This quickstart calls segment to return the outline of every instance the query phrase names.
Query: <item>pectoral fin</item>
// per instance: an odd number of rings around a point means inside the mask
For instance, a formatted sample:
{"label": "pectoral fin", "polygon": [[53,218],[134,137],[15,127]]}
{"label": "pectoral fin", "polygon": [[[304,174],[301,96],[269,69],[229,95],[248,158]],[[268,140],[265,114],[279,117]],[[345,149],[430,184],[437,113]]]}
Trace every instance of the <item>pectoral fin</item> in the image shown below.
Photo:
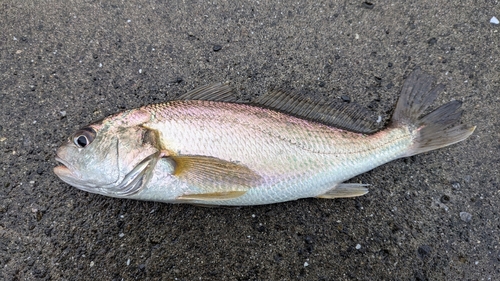
{"label": "pectoral fin", "polygon": [[229,191],[225,192],[218,192],[210,193],[194,194],[184,195],[177,198],[179,200],[197,200],[206,201],[225,200],[232,199],[241,196],[247,192],[245,191]]}
{"label": "pectoral fin", "polygon": [[342,198],[355,197],[364,195],[368,193],[368,189],[364,187],[370,185],[368,184],[345,183],[343,183],[338,185],[334,188],[321,195],[315,197],[319,198],[328,199]]}
{"label": "pectoral fin", "polygon": [[172,156],[171,159],[175,162],[174,176],[176,176],[181,180],[187,182],[188,184],[207,191],[207,194],[219,194],[218,196],[227,193],[226,196],[232,192],[246,191],[251,188],[257,186],[261,178],[257,173],[243,165],[213,157],[194,155],[188,155],[184,156]]}

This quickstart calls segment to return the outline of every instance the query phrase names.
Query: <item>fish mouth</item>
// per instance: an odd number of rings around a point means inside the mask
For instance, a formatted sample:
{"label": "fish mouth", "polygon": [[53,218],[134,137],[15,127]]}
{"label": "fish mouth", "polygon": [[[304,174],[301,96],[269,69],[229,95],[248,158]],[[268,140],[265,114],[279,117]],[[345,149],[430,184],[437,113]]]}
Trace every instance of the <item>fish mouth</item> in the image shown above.
{"label": "fish mouth", "polygon": [[59,166],[63,166],[67,168],[68,165],[66,161],[65,161],[61,158],[58,156],[56,156],[55,159],[59,164],[62,164]]}
{"label": "fish mouth", "polygon": [[73,173],[69,167],[70,165],[64,160],[58,156],[56,154],[55,160],[61,165],[56,166],[53,170],[56,175],[61,178],[64,178],[74,174]]}

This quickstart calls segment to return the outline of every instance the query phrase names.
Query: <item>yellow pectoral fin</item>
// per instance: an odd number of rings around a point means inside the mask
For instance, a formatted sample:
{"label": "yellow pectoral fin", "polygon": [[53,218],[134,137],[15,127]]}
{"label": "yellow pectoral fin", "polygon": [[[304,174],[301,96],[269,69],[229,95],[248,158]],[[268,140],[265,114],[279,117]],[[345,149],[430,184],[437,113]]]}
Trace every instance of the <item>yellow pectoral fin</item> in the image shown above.
{"label": "yellow pectoral fin", "polygon": [[226,200],[236,198],[241,196],[247,192],[245,191],[228,191],[226,192],[202,193],[203,194],[190,194],[177,197],[178,200],[196,200],[207,201]]}
{"label": "yellow pectoral fin", "polygon": [[227,193],[238,192],[247,190],[258,185],[261,178],[259,175],[249,168],[240,164],[213,157],[196,155],[181,155],[179,156],[172,156],[171,158],[175,164],[174,173],[173,175],[184,181],[190,185],[195,186],[204,190],[209,194],[222,194],[228,190]]}

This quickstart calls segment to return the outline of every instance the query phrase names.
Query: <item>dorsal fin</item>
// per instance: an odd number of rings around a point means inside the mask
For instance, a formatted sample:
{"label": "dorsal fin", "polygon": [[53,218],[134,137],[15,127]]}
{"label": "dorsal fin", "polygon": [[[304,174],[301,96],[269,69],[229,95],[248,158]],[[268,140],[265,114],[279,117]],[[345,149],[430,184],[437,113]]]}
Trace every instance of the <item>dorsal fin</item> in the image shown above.
{"label": "dorsal fin", "polygon": [[[356,104],[335,102],[326,104],[322,104],[311,100],[289,90],[279,89],[275,89],[266,94],[260,96],[252,103],[256,105],[279,111],[299,117],[319,122],[328,125],[354,132],[368,134],[376,132],[379,128],[369,112],[364,108]],[[243,103],[238,101],[238,97],[232,90],[227,83],[215,83],[197,88],[179,96],[174,100],[201,100],[223,102]]]}
{"label": "dorsal fin", "polygon": [[230,102],[235,102],[239,99],[235,94],[230,86],[226,83],[213,83],[197,88],[179,96],[174,100],[205,100],[209,101]]}
{"label": "dorsal fin", "polygon": [[253,102],[254,104],[277,110],[286,113],[319,122],[328,125],[354,132],[368,134],[376,132],[379,129],[376,122],[369,112],[364,108],[356,104],[335,102],[327,104],[323,104],[316,102],[292,92],[290,90],[276,89],[266,94],[259,97]]}

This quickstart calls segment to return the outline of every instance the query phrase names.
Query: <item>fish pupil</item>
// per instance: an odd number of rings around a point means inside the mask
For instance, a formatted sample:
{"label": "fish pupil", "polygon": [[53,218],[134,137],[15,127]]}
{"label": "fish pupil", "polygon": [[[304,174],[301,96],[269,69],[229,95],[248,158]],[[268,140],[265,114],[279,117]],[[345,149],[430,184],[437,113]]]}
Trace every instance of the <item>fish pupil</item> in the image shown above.
{"label": "fish pupil", "polygon": [[81,147],[83,147],[87,146],[88,142],[87,138],[83,135],[79,136],[76,140],[77,144]]}
{"label": "fish pupil", "polygon": [[86,127],[77,131],[73,136],[73,143],[77,146],[81,148],[83,148],[89,145],[93,140],[95,138],[96,132],[93,128],[87,127]]}

